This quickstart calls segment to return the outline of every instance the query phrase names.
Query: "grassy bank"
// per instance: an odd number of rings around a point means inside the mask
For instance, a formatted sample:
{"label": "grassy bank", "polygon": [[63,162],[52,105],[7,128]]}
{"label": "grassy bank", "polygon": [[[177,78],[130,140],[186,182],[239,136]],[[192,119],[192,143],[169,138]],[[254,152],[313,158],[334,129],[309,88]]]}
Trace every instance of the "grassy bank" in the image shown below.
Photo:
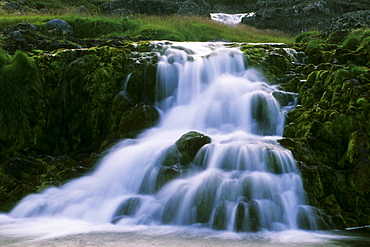
{"label": "grassy bank", "polygon": [[96,38],[105,37],[107,38],[117,36],[121,37],[126,36],[136,37],[143,36],[153,40],[193,41],[207,41],[217,39],[221,39],[234,42],[282,42],[289,43],[293,42],[293,37],[287,35],[281,32],[268,30],[259,30],[242,24],[235,26],[230,26],[213,21],[209,18],[194,16],[146,16],[120,17],[90,16],[70,15],[34,15],[13,16],[9,15],[1,17],[0,26],[0,31],[8,27],[20,23],[29,23],[42,26],[48,21],[52,19],[62,19],[69,23],[74,29],[75,37],[80,38]]}

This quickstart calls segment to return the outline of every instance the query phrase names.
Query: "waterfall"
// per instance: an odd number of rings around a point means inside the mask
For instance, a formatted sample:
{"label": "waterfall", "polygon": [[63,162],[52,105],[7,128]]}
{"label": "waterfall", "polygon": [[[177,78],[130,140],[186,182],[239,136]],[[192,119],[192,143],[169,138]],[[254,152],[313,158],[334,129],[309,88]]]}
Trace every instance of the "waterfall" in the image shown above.
{"label": "waterfall", "polygon": [[240,23],[244,17],[252,17],[256,14],[253,12],[249,13],[232,14],[220,13],[211,13],[210,15],[212,20],[216,21],[229,25],[236,25]]}
{"label": "waterfall", "polygon": [[[72,181],[61,187],[47,188],[43,193],[26,196],[9,214],[13,218],[36,217],[64,217],[102,223],[109,223],[127,225],[160,225],[164,224],[196,226],[221,230],[250,232],[262,230],[317,229],[314,212],[306,203],[302,181],[291,153],[279,145],[277,140],[281,138],[284,126],[284,116],[289,104],[280,105],[273,95],[277,92],[282,93],[277,87],[264,82],[263,77],[253,69],[248,68],[242,52],[238,49],[215,43],[173,43],[164,45],[160,52],[157,73],[157,99],[156,106],[161,113],[161,119],[157,126],[148,130],[135,139],[122,141],[112,148],[109,152],[99,163],[96,170],[91,174]],[[160,179],[163,170],[168,168],[163,165],[177,140],[190,131],[195,131],[210,137],[211,142],[202,146],[186,167],[176,163],[169,171],[170,179]]]}

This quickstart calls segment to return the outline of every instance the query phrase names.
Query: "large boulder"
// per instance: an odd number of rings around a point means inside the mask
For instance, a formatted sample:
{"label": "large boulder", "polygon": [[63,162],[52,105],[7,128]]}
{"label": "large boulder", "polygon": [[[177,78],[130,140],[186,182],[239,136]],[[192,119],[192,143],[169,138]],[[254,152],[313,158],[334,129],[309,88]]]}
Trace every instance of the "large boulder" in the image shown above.
{"label": "large boulder", "polygon": [[63,20],[59,19],[55,19],[48,21],[46,24],[46,28],[47,32],[54,36],[63,37],[72,37],[74,33],[73,31],[73,27],[69,24]]}
{"label": "large boulder", "polygon": [[191,160],[195,157],[196,154],[202,146],[211,142],[211,138],[203,134],[199,133],[195,131],[191,131],[181,136],[179,140],[176,141],[176,145],[178,149],[182,155],[188,155]]}

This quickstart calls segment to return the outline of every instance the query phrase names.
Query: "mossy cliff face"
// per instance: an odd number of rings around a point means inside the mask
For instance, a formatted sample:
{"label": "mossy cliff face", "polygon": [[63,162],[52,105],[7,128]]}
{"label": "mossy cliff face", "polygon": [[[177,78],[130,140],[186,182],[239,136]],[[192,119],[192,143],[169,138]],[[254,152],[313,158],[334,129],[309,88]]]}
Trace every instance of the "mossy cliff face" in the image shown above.
{"label": "mossy cliff face", "polygon": [[283,89],[298,93],[298,106],[288,114],[284,137],[280,143],[292,151],[301,171],[310,204],[325,210],[324,217],[330,228],[340,228],[370,224],[370,94],[370,88],[369,49],[348,50],[336,45],[324,45],[319,42],[310,42],[295,48],[306,52],[310,64],[294,66],[292,73],[296,74],[294,78],[282,85]]}
{"label": "mossy cliff face", "polygon": [[[145,129],[154,125],[159,117],[157,110],[153,106],[155,95],[155,79],[157,54],[151,52],[147,52],[149,45],[145,43],[134,46],[128,43],[121,48],[100,47],[81,49],[69,49],[46,53],[36,50],[31,57],[25,62],[16,54],[14,58],[4,55],[6,64],[2,65],[2,84],[10,82],[9,90],[13,84],[22,90],[22,95],[13,90],[6,95],[1,94],[1,99],[5,102],[15,102],[12,106],[17,111],[15,119],[10,112],[6,112],[5,119],[1,119],[2,128],[6,129],[5,123],[12,127],[15,123],[17,131],[11,131],[0,136],[1,183],[0,190],[1,201],[10,203],[1,205],[0,210],[8,210],[9,206],[26,194],[32,192],[47,184],[56,185],[79,175],[93,165],[97,158],[93,153],[99,153],[107,148],[120,139],[134,137]],[[21,66],[22,62],[30,64],[32,71],[20,77],[29,84],[19,85],[18,74],[23,73],[24,69],[8,74],[4,73],[15,67]],[[51,169],[54,159],[59,160],[60,165],[56,169]],[[72,170],[70,174],[60,175]],[[47,155],[52,155],[53,159],[49,159]],[[23,169],[24,165],[30,169]],[[22,102],[18,102],[21,96]]]}

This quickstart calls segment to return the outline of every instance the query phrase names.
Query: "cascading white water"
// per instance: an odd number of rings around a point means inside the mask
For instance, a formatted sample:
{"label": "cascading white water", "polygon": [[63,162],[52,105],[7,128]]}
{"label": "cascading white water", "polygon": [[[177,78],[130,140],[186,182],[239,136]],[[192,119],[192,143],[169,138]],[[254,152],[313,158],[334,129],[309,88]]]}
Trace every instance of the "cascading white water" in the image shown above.
{"label": "cascading white water", "polygon": [[240,23],[244,17],[251,17],[255,15],[255,13],[251,12],[253,13],[245,13],[235,14],[217,13],[211,13],[210,15],[212,20],[216,21],[229,25],[236,25]]}
{"label": "cascading white water", "polygon": [[[42,193],[27,196],[9,214],[13,218],[48,216],[59,216],[97,222],[111,222],[117,224],[140,224],[155,225],[162,224],[185,225],[198,225],[215,229],[234,231],[247,231],[297,229],[301,227],[315,229],[316,225],[314,215],[305,203],[305,197],[301,179],[291,153],[279,145],[277,140],[281,137],[284,125],[284,109],[272,95],[279,90],[274,86],[268,85],[258,73],[251,69],[246,69],[244,56],[238,48],[231,48],[215,43],[167,44],[160,54],[157,75],[157,107],[162,113],[162,118],[158,126],[148,130],[135,140],[125,140],[118,144],[103,158],[98,167],[92,174],[70,182],[59,188],[49,188]],[[204,145],[197,154],[188,169],[183,169],[180,176],[158,186],[158,178],[165,154],[181,136],[190,131],[196,131],[210,136],[212,140],[211,144]]]}

